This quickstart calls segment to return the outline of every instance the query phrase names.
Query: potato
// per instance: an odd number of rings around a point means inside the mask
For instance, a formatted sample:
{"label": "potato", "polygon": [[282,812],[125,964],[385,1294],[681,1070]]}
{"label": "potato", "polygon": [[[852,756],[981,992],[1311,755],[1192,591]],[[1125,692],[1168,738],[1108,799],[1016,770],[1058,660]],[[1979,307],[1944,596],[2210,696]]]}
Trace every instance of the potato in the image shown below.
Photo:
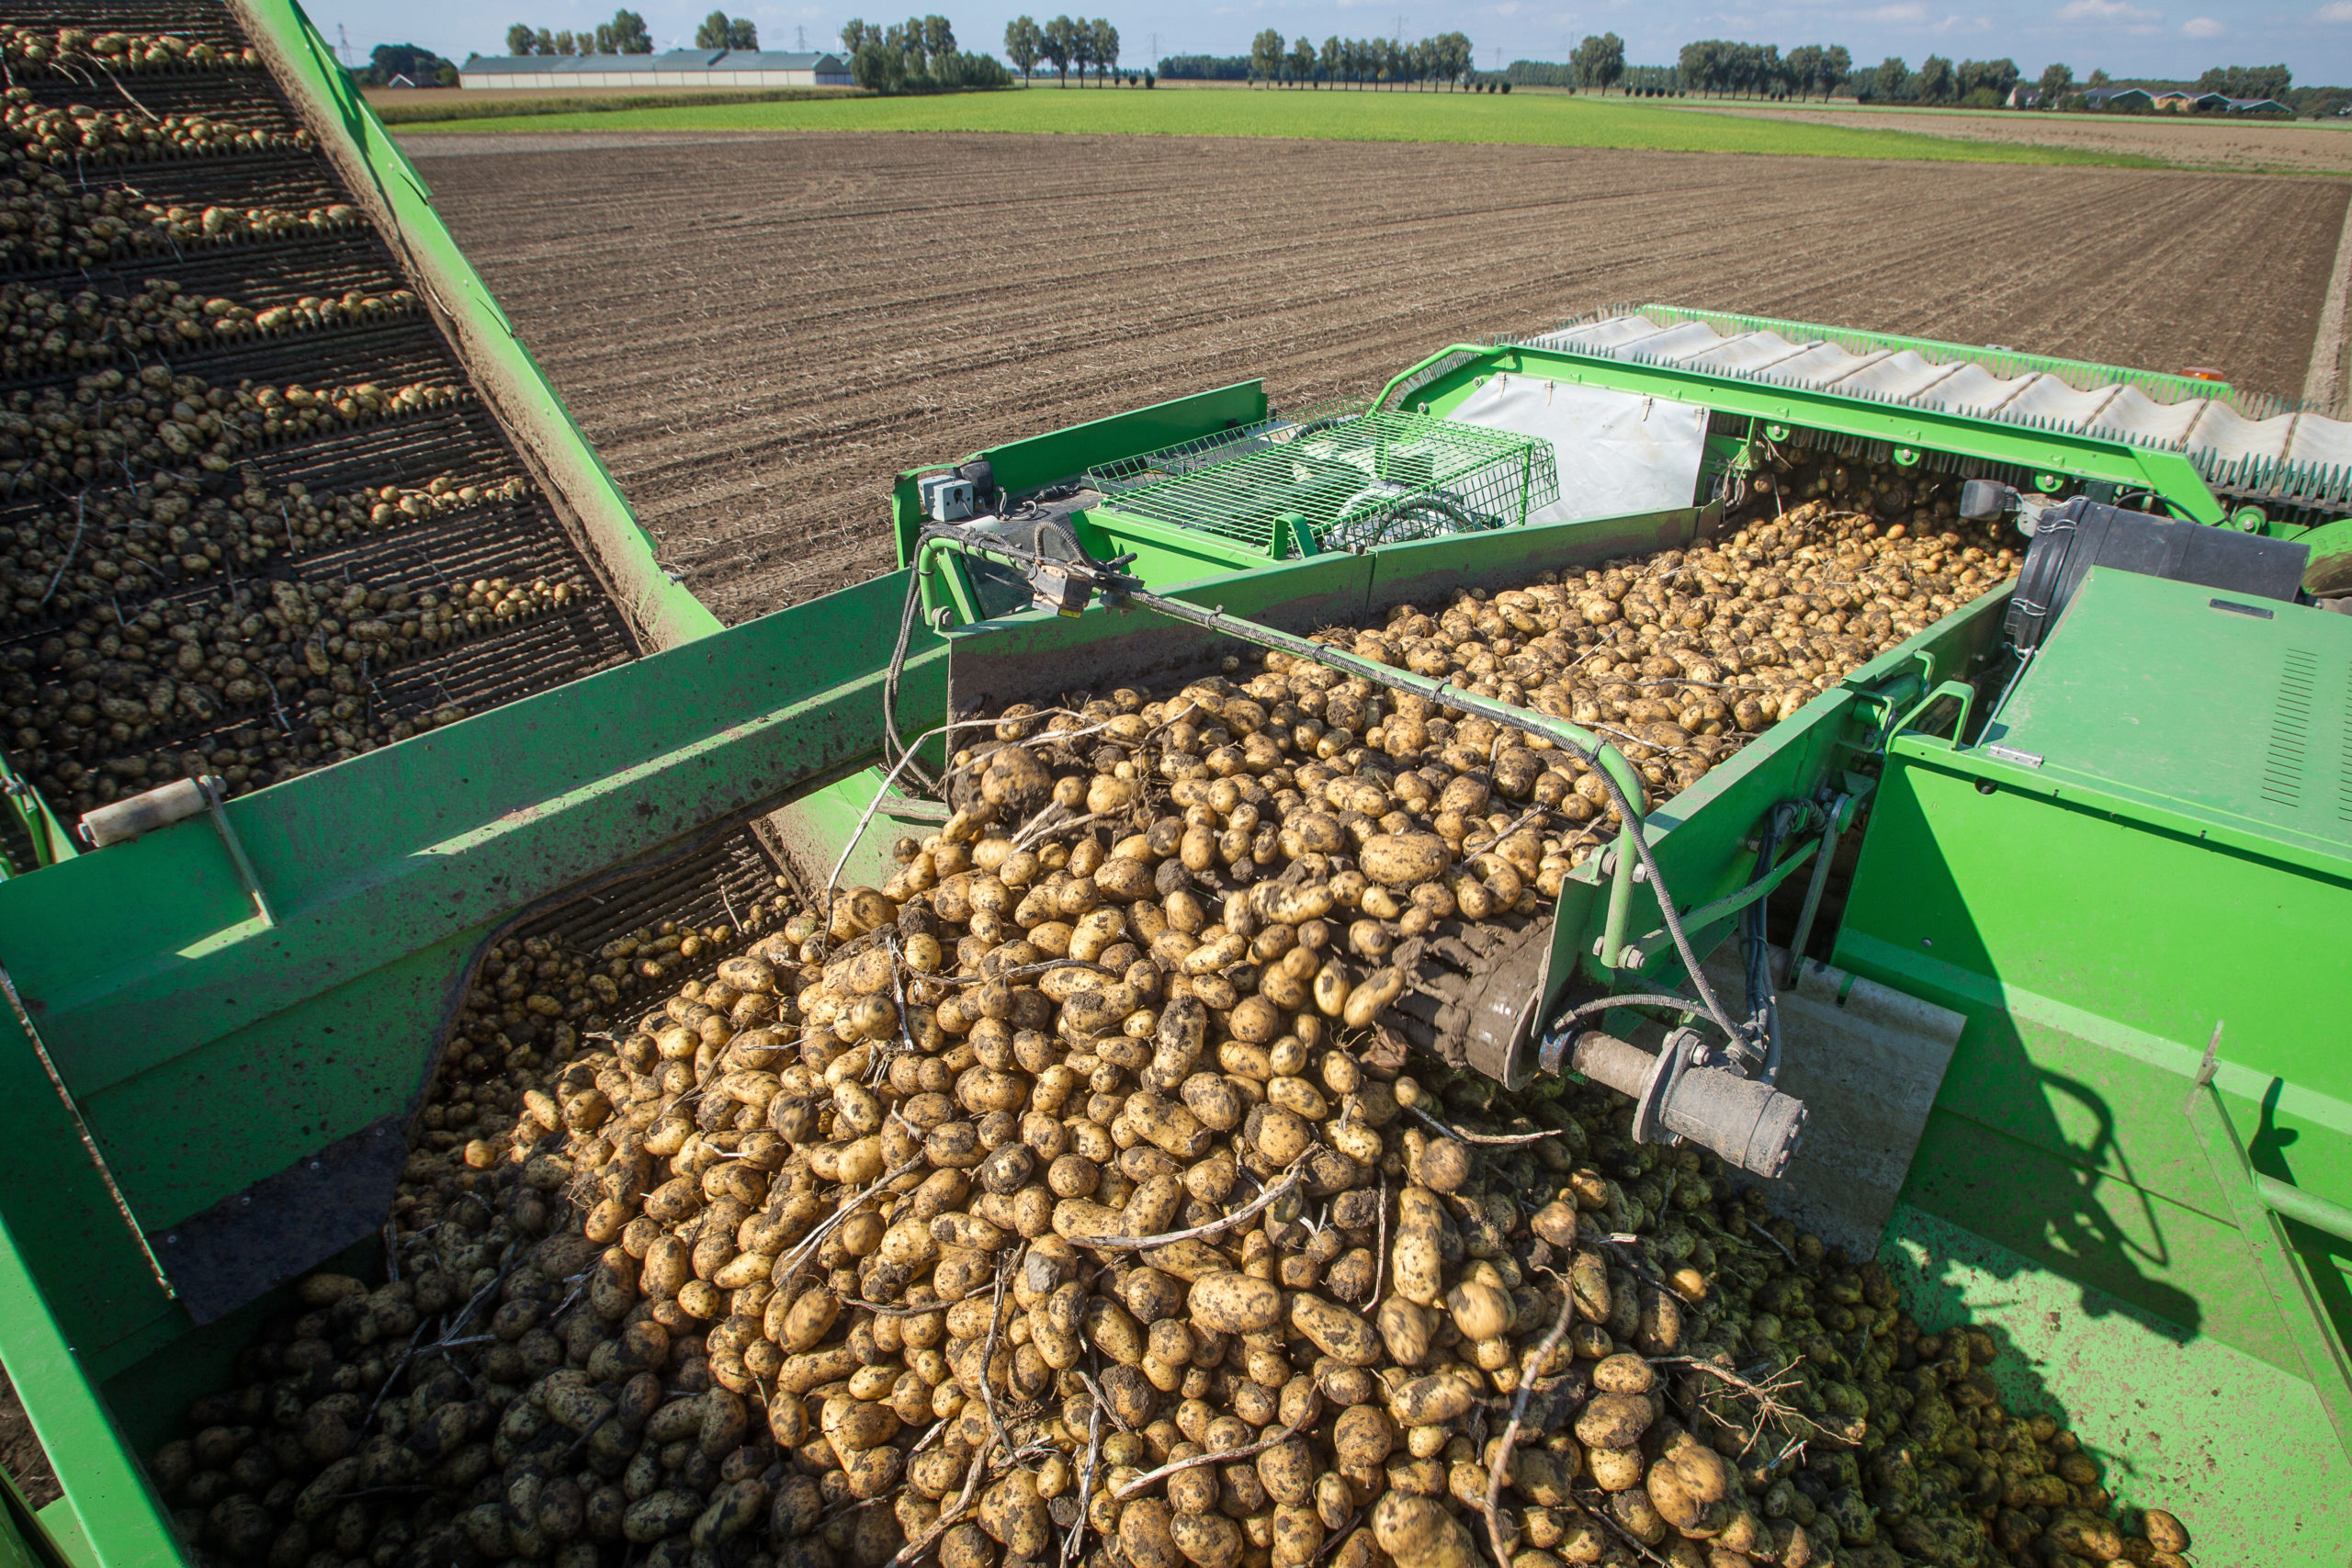
{"label": "potato", "polygon": [[1408,1186],[1399,1194],[1397,1221],[1391,1267],[1396,1288],[1404,1297],[1425,1307],[1439,1303],[1444,1288],[1439,1246],[1443,1222],[1436,1195],[1426,1188]]}
{"label": "potato", "polygon": [[1181,1552],[1173,1533],[1173,1517],[1166,1501],[1145,1495],[1127,1502],[1118,1512],[1116,1531],[1119,1547],[1135,1568],[1180,1568],[1190,1560]]}
{"label": "potato", "polygon": [[1352,1366],[1372,1366],[1379,1360],[1383,1350],[1382,1337],[1363,1319],[1312,1293],[1301,1291],[1291,1297],[1289,1315],[1290,1326],[1335,1359]]}
{"label": "potato", "polygon": [[1226,1334],[1250,1333],[1270,1328],[1283,1318],[1282,1292],[1270,1281],[1229,1271],[1204,1275],[1193,1282],[1188,1296],[1188,1306],[1193,1319],[1209,1332]]}
{"label": "potato", "polygon": [[1431,881],[1446,870],[1450,856],[1443,840],[1431,833],[1384,834],[1375,834],[1365,841],[1358,860],[1363,874],[1376,883],[1391,888],[1405,889]]}

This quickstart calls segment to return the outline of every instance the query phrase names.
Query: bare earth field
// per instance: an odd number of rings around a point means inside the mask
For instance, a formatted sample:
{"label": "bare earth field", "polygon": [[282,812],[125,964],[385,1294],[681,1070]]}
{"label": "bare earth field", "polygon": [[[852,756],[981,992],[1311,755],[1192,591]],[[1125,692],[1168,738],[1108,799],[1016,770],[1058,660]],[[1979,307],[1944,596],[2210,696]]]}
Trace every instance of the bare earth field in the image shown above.
{"label": "bare earth field", "polygon": [[2135,154],[2199,169],[2352,175],[2352,127],[2326,123],[2194,120],[2166,116],[2058,116],[2020,112],[1948,113],[1911,110],[1805,108],[1695,103],[1682,107],[1701,112],[1750,115],[1863,130],[1899,130],[1964,141],[2042,146],[2110,154]]}
{"label": "bare earth field", "polygon": [[589,135],[410,138],[442,212],[690,587],[729,622],[802,601],[888,568],[887,492],[896,469],[1238,379],[1263,375],[1277,403],[1363,390],[1451,340],[1544,328],[1598,305],[1649,300],[1760,312],[2166,369],[2210,364],[2256,390],[2299,391],[2346,210],[2347,187],[2330,182],[2129,171],[1323,141],[825,133],[684,138]]}

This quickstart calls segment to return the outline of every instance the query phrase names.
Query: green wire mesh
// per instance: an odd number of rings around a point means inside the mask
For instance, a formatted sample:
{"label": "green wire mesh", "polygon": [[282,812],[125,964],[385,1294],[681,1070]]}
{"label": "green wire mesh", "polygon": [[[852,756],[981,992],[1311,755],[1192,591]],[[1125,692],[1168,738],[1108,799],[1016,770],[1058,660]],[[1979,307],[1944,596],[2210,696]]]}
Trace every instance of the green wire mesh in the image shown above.
{"label": "green wire mesh", "polygon": [[1216,536],[1279,557],[1301,555],[1297,535],[1306,533],[1319,550],[1348,549],[1443,535],[1513,526],[1559,495],[1553,448],[1544,440],[1401,411],[1366,412],[1351,406],[1306,412],[1228,431],[1091,469],[1085,478],[1115,513]]}

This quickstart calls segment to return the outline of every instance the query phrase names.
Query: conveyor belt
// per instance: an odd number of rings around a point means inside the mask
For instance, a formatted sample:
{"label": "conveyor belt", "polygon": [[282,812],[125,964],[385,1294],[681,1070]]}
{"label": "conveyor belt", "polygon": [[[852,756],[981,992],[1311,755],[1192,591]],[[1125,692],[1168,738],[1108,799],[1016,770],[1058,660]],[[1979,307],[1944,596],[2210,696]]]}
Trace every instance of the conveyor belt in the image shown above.
{"label": "conveyor belt", "polygon": [[[401,720],[421,728],[453,707],[469,714],[628,660],[642,651],[588,552],[539,494],[505,491],[529,476],[515,448],[481,401],[440,327],[413,299],[362,318],[144,346],[113,344],[79,358],[27,363],[0,393],[74,396],[84,377],[110,367],[132,378],[152,365],[218,389],[420,386],[454,390],[458,399],[313,434],[248,438],[220,473],[168,453],[158,466],[118,447],[85,478],[0,474],[0,549],[17,548],[14,594],[0,596],[0,654],[45,691],[73,684],[54,654],[76,634],[93,642],[163,594],[187,608],[224,605],[265,579],[447,595],[482,579],[575,583],[570,603],[368,670],[360,720],[329,718],[330,705],[282,689],[258,705],[215,700],[209,719],[151,720],[123,741],[89,729],[60,752],[35,746],[21,718],[8,726],[10,759],[69,820],[97,803],[169,778],[192,752],[244,758],[252,773],[232,786],[249,789],[334,758],[335,731],[383,739]],[[286,144],[302,129],[286,96],[260,64],[96,70],[83,62],[78,73],[28,66],[14,73],[37,105],[166,117],[196,116],[276,140],[267,151],[63,157],[35,167],[19,141],[0,139],[0,175],[62,175],[73,197],[115,191],[157,207],[273,209],[303,215],[351,200],[327,158]],[[256,312],[303,299],[420,293],[372,228],[356,222],[272,237],[187,238],[141,248],[118,236],[88,267],[22,254],[0,268],[0,282],[129,301],[162,278],[198,301],[219,299]],[[220,570],[189,574],[158,524],[106,536],[78,528],[91,503],[161,475],[232,502],[255,485],[279,506],[286,536],[265,530]],[[6,20],[17,27],[172,34],[241,54],[250,41],[221,0],[115,0],[98,4],[14,6]],[[304,537],[283,500],[290,483],[323,497],[391,486],[413,491],[438,479],[496,492],[477,502],[339,537]],[[119,579],[92,570],[99,557],[147,574],[157,586],[124,595]],[[134,538],[159,558],[142,567],[127,553]],[[218,668],[188,677],[209,692]],[[69,784],[59,767],[68,759],[81,771]],[[145,392],[161,408],[178,394]]]}
{"label": "conveyor belt", "polygon": [[1957,345],[1933,345],[1931,354],[1836,329],[1652,306],[1636,310],[1609,310],[1517,342],[1547,351],[1643,364],[1668,365],[1737,379],[1817,390],[2048,430],[2082,434],[2187,456],[2219,495],[2297,507],[2332,509],[2352,505],[2352,424],[2273,398],[2158,374],[2119,375],[2103,367]]}

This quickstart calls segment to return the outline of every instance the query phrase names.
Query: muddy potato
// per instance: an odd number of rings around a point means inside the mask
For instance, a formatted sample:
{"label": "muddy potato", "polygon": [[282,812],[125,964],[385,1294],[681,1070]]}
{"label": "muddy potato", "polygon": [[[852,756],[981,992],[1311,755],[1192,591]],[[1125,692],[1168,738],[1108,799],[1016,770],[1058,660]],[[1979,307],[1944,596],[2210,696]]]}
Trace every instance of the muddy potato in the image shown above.
{"label": "muddy potato", "polygon": [[1282,1292],[1271,1281],[1228,1271],[1205,1275],[1193,1282],[1187,1299],[1192,1317],[1211,1333],[1241,1334],[1269,1329],[1281,1320],[1283,1310]]}

